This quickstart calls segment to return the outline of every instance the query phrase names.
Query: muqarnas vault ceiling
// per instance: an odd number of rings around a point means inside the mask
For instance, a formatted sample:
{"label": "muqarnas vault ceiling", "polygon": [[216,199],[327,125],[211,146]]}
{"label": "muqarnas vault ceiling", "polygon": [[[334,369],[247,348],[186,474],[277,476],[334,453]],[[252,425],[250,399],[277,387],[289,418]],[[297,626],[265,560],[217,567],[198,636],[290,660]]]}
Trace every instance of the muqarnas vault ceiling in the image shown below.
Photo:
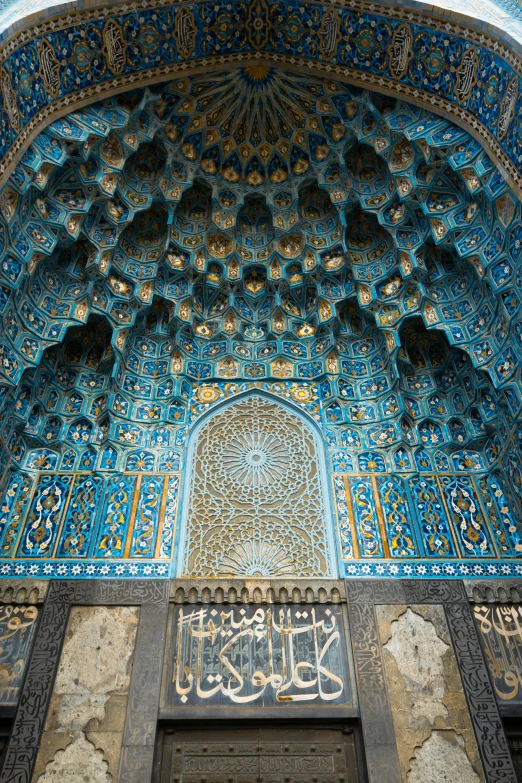
{"label": "muqarnas vault ceiling", "polygon": [[[449,121],[407,104],[338,83],[261,67],[250,67],[187,78],[118,96],[56,120],[32,142],[2,192],[0,236],[0,381],[4,462],[10,460],[12,495],[6,495],[0,555],[13,556],[35,471],[180,473],[188,426],[213,404],[254,385],[289,400],[322,426],[334,474],[403,474],[411,478],[408,498],[421,503],[421,474],[463,474],[464,489],[477,473],[470,503],[479,505],[480,477],[489,472],[480,502],[499,518],[488,534],[475,530],[469,547],[440,532],[447,543],[432,547],[384,544],[344,546],[342,558],[406,556],[519,557],[522,541],[500,484],[508,467],[513,509],[519,492],[516,422],[521,403],[519,365],[522,329],[520,311],[522,235],[519,204],[479,143]],[[147,555],[170,558],[172,552],[158,541]],[[25,558],[39,553],[36,546],[17,552]]]}

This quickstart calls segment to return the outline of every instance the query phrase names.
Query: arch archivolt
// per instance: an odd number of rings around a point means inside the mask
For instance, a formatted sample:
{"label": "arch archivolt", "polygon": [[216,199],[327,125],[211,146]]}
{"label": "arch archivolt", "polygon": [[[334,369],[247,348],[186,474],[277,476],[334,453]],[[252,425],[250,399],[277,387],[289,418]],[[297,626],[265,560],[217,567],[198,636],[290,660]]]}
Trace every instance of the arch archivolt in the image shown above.
{"label": "arch archivolt", "polygon": [[[272,413],[242,420],[243,442],[227,407],[205,419],[204,407],[253,383],[295,401],[330,428],[321,435],[331,452],[344,558],[388,556],[370,498],[389,497],[390,552],[399,557],[432,556],[406,527],[400,475],[352,484],[350,474],[497,470],[504,464],[507,430],[520,407],[520,321],[522,238],[520,206],[491,155],[503,156],[516,180],[518,86],[515,55],[450,23],[395,9],[304,4],[299,22],[267,0],[249,8],[234,0],[227,11],[204,3],[180,8],[165,5],[130,13],[83,11],[43,26],[37,39],[11,39],[1,71],[5,154],[32,141],[4,187],[0,200],[0,388],[4,401],[1,435],[17,488],[19,471],[108,472],[126,472],[142,493],[135,538],[121,530],[110,536],[100,527],[103,557],[166,555],[172,542],[179,473],[187,428],[202,413],[210,459],[194,450],[190,507],[181,572],[192,575],[331,575],[328,510],[319,472],[321,449],[287,410]],[[280,492],[269,510],[264,499],[271,482],[296,486],[289,497],[320,497],[313,515]],[[268,427],[275,419],[301,439],[292,451]],[[519,551],[518,532],[510,528],[502,552]],[[224,431],[230,444],[225,459],[213,464],[212,453],[222,453]],[[174,473],[168,484],[153,484],[154,471]],[[156,515],[170,520],[155,544]],[[440,115],[445,112],[471,128],[470,134]],[[41,100],[33,106],[31,91],[40,78]],[[354,490],[351,537],[346,502]],[[111,501],[128,490],[111,486]],[[426,100],[438,113],[412,105]],[[232,463],[237,487],[223,468]],[[480,146],[489,132],[488,153]]]}
{"label": "arch archivolt", "polygon": [[213,3],[200,2],[189,9],[163,3],[114,13],[114,6],[61,14],[13,36],[3,48],[1,59],[1,98],[3,109],[4,143],[0,148],[0,178],[3,183],[29,143],[53,119],[105,97],[186,74],[191,75],[215,68],[251,65],[280,66],[355,84],[407,100],[449,118],[475,136],[502,168],[514,187],[520,187],[519,161],[522,149],[516,130],[520,99],[518,81],[522,70],[519,56],[496,38],[464,22],[396,7],[360,2],[351,6],[300,2],[299,17],[291,6],[264,0],[255,12],[240,0],[235,0],[228,8],[217,12]]}

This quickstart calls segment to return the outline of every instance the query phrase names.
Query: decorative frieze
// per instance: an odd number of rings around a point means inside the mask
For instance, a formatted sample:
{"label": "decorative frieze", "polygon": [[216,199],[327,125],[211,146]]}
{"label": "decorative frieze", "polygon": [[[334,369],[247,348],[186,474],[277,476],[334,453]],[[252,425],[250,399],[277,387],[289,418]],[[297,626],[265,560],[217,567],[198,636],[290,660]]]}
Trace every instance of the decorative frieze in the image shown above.
{"label": "decorative frieze", "polygon": [[[161,2],[140,11],[138,31],[128,22],[135,17],[138,7],[116,14],[108,9],[88,9],[45,21],[12,38],[4,48],[3,97],[11,128],[4,140],[2,174],[26,141],[49,116],[86,99],[102,97],[105,92],[119,90],[184,70],[240,62],[256,55],[268,64],[289,62],[298,67],[313,69],[395,92],[456,117],[484,139],[514,180],[519,180],[516,134],[510,132],[518,95],[514,75],[519,62],[516,54],[489,34],[465,24],[395,6],[375,7],[362,1],[352,6],[339,2],[336,6],[305,4],[297,18],[292,2],[283,8],[266,1],[247,12],[238,0],[234,6],[238,25],[226,25],[229,12],[201,2],[192,11]],[[31,60],[33,46],[37,52],[43,38],[55,52],[59,67],[60,90],[56,90],[56,70],[50,50],[44,58],[41,82],[45,93],[36,104],[23,82],[25,70],[15,68],[15,61]],[[86,28],[103,49],[104,57],[94,61],[74,44]],[[469,91],[470,44],[474,44],[475,55],[487,70],[473,91]],[[360,41],[379,35],[379,50],[386,53],[384,61],[366,56]],[[154,41],[155,58],[138,56],[135,46],[141,41],[142,29],[152,33],[146,41]],[[164,33],[167,18],[174,21],[174,36],[167,42]],[[449,83],[440,89],[440,71],[446,71]],[[409,68],[412,59],[419,63],[418,69]],[[297,29],[291,21],[296,18],[302,20]],[[72,67],[77,78],[68,78]],[[427,52],[424,40],[431,41]],[[317,22],[308,26],[307,18]]]}
{"label": "decorative frieze", "polygon": [[346,601],[345,581],[341,580],[286,580],[282,579],[270,580],[259,579],[245,580],[240,579],[228,580],[205,580],[175,579],[170,582],[170,594],[172,602],[180,604],[238,603],[247,604],[286,604],[322,604],[327,603],[338,604]]}

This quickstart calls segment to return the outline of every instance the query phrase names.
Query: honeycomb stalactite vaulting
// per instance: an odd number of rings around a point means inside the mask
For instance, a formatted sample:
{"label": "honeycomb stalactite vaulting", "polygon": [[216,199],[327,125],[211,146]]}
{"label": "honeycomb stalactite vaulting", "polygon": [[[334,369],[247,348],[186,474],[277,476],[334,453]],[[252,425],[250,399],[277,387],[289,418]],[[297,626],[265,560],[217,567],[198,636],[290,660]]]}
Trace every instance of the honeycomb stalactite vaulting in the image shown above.
{"label": "honeycomb stalactite vaulting", "polygon": [[211,406],[249,388],[259,388],[295,406],[321,426],[328,449],[341,535],[341,558],[517,558],[522,551],[522,536],[514,517],[521,485],[515,423],[521,404],[519,369],[522,226],[518,201],[478,141],[447,120],[410,105],[328,80],[258,66],[188,77],[105,100],[56,120],[34,139],[0,195],[0,385],[4,465],[9,460],[1,522],[0,557],[170,560],[173,554],[177,508],[188,428]]}

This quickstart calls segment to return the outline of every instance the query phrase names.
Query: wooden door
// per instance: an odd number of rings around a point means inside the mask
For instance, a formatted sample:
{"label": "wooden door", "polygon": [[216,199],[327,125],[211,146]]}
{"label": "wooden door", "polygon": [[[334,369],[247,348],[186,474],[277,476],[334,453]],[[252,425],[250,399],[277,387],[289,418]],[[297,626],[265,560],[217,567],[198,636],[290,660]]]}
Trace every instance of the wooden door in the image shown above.
{"label": "wooden door", "polygon": [[350,727],[293,728],[286,726],[278,727],[273,723],[265,728],[248,728],[224,727],[219,729],[202,727],[195,729],[178,729],[164,735],[160,783],[358,783],[360,779],[357,768],[357,758],[354,734]]}

